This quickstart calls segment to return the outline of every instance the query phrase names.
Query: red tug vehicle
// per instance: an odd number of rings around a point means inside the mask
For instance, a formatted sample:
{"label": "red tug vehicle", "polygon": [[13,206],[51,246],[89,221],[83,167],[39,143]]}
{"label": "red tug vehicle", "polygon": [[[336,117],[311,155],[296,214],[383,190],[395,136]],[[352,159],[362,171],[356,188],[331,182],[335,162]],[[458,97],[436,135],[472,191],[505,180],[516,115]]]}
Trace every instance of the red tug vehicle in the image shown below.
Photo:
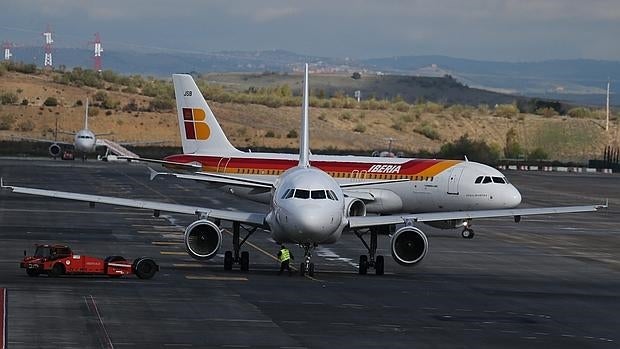
{"label": "red tug vehicle", "polygon": [[20,264],[20,268],[25,268],[28,276],[34,277],[42,274],[46,274],[51,277],[57,277],[61,275],[106,275],[112,277],[120,277],[126,275],[134,274],[141,279],[151,279],[160,268],[153,259],[146,257],[141,257],[131,262],[120,256],[109,256],[104,259],[94,257],[75,254],[68,246],[63,245],[35,244],[35,252],[33,256],[27,256],[24,250],[24,258]]}

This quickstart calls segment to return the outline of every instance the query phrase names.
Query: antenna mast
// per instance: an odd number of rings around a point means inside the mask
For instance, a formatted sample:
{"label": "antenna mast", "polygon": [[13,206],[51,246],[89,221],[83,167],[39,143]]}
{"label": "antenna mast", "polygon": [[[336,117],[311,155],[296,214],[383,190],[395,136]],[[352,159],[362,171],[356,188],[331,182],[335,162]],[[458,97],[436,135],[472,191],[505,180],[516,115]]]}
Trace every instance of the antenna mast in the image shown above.
{"label": "antenna mast", "polygon": [[4,41],[2,45],[2,48],[4,52],[4,59],[5,61],[9,61],[13,55],[11,52],[11,50],[13,47],[13,43]]}
{"label": "antenna mast", "polygon": [[102,58],[101,54],[103,51],[102,47],[99,33],[95,33],[95,41],[93,42],[94,46],[94,57],[93,55],[94,63],[94,70],[98,72],[102,72]]}
{"label": "antenna mast", "polygon": [[609,97],[610,91],[610,81],[609,79],[607,84],[606,103],[606,128],[605,128],[607,132],[609,131],[609,127],[610,109],[610,101]]}
{"label": "antenna mast", "polygon": [[52,46],[53,42],[51,29],[49,24],[48,23],[46,32],[42,33],[45,39],[44,50],[44,68],[49,68],[51,69],[53,65],[52,54]]}

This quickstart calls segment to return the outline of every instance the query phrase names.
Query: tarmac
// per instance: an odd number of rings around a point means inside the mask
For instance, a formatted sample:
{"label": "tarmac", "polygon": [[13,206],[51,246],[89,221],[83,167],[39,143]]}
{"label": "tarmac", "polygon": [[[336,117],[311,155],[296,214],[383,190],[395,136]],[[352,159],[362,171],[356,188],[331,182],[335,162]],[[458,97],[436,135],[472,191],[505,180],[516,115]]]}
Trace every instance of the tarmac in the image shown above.
{"label": "tarmac", "polygon": [[[91,208],[85,203],[0,192],[0,288],[8,289],[7,348],[429,348],[615,348],[620,347],[620,176],[607,174],[543,173],[504,171],[523,195],[523,206],[533,207],[604,203],[609,198],[610,209],[595,213],[526,217],[516,224],[510,217],[474,221],[475,239],[461,239],[459,230],[438,230],[421,224],[429,238],[430,250],[422,264],[409,268],[400,266],[391,259],[388,236],[379,237],[379,252],[386,256],[386,275],[357,275],[357,260],[366,249],[354,234],[346,234],[338,243],[317,248],[313,261],[317,269],[315,277],[278,276],[277,246],[266,232],[258,231],[249,238],[243,249],[250,252],[250,272],[223,271],[223,252],[232,247],[230,233],[224,233],[225,240],[217,258],[201,263],[186,255],[182,241],[183,227],[193,221],[195,217],[162,213],[158,219],[149,211],[101,205]],[[13,185],[188,204],[224,209],[264,212],[268,207],[239,199],[201,183],[165,178],[149,181],[148,168],[137,164],[4,158],[0,160],[0,175],[8,185]],[[30,277],[18,266],[25,249],[31,251],[34,243],[65,243],[81,254],[97,256],[120,255],[132,260],[140,256],[152,256],[162,269],[152,280],[141,280],[133,276],[116,279],[94,276]],[[294,255],[301,263],[302,249],[289,245]]]}

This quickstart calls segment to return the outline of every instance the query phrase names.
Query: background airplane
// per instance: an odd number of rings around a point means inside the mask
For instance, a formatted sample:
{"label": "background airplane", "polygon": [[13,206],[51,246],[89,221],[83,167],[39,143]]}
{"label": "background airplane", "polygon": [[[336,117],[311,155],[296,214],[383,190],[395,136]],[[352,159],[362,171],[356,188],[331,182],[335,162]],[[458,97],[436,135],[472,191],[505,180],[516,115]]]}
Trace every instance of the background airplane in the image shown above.
{"label": "background airplane", "polygon": [[[190,176],[216,179],[217,183],[269,193],[270,207],[267,213],[233,211],[133,199],[65,192],[5,185],[0,179],[0,188],[14,192],[42,196],[147,209],[153,210],[156,216],[161,211],[196,215],[200,218],[189,225],[184,232],[184,244],[189,255],[202,261],[215,257],[221,245],[222,237],[220,223],[224,220],[233,222],[233,251],[225,251],[224,268],[231,269],[234,262],[239,263],[242,270],[249,270],[249,252],[239,250],[247,238],[240,242],[240,231],[242,224],[250,237],[258,228],[268,230],[276,243],[287,242],[298,243],[305,251],[304,261],[300,266],[301,273],[314,274],[314,265],[311,261],[312,251],[317,245],[337,242],[344,231],[351,231],[361,238],[370,253],[360,256],[359,274],[366,274],[368,267],[374,267],[377,275],[384,274],[384,256],[376,256],[377,244],[377,232],[401,225],[391,236],[390,247],[394,260],[401,265],[410,266],[419,263],[428,252],[428,240],[423,231],[414,226],[414,222],[426,222],[508,216],[520,217],[524,215],[595,211],[603,206],[599,205],[545,208],[530,208],[522,209],[510,208],[464,211],[446,211],[421,214],[403,214],[379,216],[367,216],[365,210],[351,210],[351,203],[359,199],[347,197],[344,188],[366,186],[366,182],[338,183],[333,176],[319,168],[310,166],[313,162],[309,147],[308,96],[308,75],[306,66],[304,85],[304,96],[299,155],[297,165],[278,174],[274,181],[255,180],[241,177],[196,175]],[[199,108],[193,108],[190,113],[182,108],[179,109],[180,117],[193,123],[204,122],[201,126],[192,125],[194,134],[202,137],[211,133],[204,121],[208,107],[201,95],[202,104]],[[177,104],[182,105],[199,96],[194,83],[189,89],[180,81],[188,79],[186,75],[173,75]],[[371,240],[370,247],[361,237],[366,229],[371,229]],[[509,185],[503,182],[505,189]]]}
{"label": "background airplane", "polygon": [[[106,147],[108,151],[114,154],[124,156],[137,156],[135,153],[131,152],[119,144],[110,140],[96,138],[99,136],[109,135],[110,133],[95,134],[88,126],[88,117],[89,102],[86,98],[84,121],[84,128],[76,132],[56,131],[54,140],[33,138],[19,137],[19,139],[24,140],[38,142],[51,143],[48,149],[50,156],[54,158],[60,157],[63,152],[63,147],[71,147],[73,151],[82,155],[82,159],[86,161],[88,154],[96,153],[96,147]],[[73,135],[73,143],[57,141],[57,133]]]}

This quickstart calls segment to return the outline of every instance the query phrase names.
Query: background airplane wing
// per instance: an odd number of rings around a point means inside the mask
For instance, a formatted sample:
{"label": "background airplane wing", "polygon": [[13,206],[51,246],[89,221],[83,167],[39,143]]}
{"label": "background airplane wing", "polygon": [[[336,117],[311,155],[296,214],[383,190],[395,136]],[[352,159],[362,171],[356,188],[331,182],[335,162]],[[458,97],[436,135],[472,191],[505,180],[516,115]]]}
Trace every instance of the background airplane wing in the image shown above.
{"label": "background airplane wing", "polygon": [[172,170],[198,171],[202,170],[202,165],[195,163],[186,163],[167,161],[165,160],[153,159],[129,156],[119,156],[118,159],[125,160],[132,162],[141,162],[152,163],[160,165]]}
{"label": "background airplane wing", "polygon": [[211,218],[244,223],[259,226],[264,226],[265,214],[259,213],[222,210],[193,206],[160,202],[94,195],[31,188],[14,186],[6,186],[0,179],[0,189],[8,190],[14,193],[26,194],[47,197],[59,198],[94,203],[105,204],[128,207],[194,215],[198,215],[204,218]]}
{"label": "background airplane wing", "polygon": [[13,136],[12,139],[17,140],[27,141],[44,143],[48,143],[53,144],[53,143],[63,145],[69,146],[73,146],[74,144],[70,142],[57,141],[48,139],[42,139],[23,137],[19,137]]}
{"label": "background airplane wing", "polygon": [[460,220],[501,217],[518,217],[532,215],[538,215],[568,213],[591,212],[596,211],[602,208],[607,208],[607,204],[603,205],[593,205],[537,208],[524,208],[489,210],[465,211],[456,211],[410,214],[379,216],[369,216],[349,217],[349,228],[358,228],[383,225],[396,224],[401,224],[408,221],[415,222],[425,222],[449,220]]}

